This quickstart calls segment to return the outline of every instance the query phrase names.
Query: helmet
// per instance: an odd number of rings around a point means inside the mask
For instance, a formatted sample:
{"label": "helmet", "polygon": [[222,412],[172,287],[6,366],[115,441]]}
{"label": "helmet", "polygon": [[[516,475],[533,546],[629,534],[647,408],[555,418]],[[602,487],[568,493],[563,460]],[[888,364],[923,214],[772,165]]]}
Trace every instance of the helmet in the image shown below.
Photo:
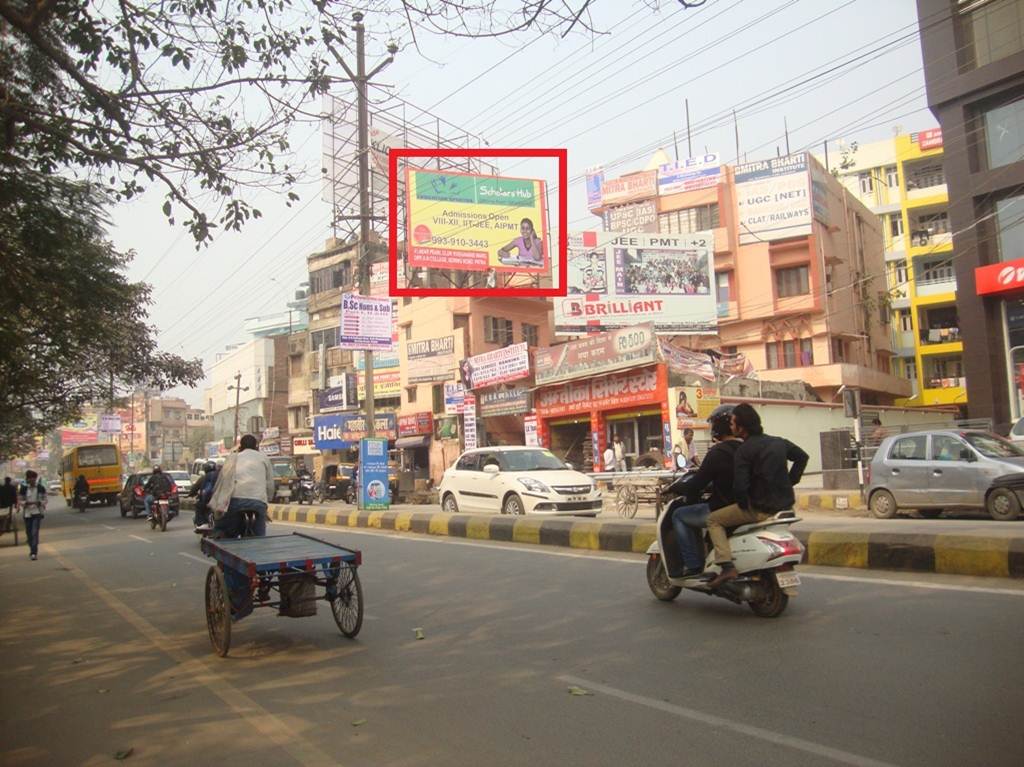
{"label": "helmet", "polygon": [[208,473],[213,471],[217,469],[216,463],[212,461],[208,461],[203,465],[203,469],[204,473]]}
{"label": "helmet", "polygon": [[733,405],[725,404],[717,407],[710,413],[707,420],[710,427],[711,436],[719,439],[730,436],[732,432],[731,427],[731,417],[734,409]]}

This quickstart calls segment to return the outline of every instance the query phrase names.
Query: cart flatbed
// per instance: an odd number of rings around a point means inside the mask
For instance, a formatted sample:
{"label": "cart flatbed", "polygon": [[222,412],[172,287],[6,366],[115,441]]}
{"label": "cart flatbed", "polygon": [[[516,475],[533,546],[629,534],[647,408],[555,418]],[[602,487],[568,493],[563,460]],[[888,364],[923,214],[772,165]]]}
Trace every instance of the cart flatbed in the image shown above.
{"label": "cart flatbed", "polygon": [[202,551],[233,570],[246,574],[296,570],[311,570],[328,565],[338,567],[342,562],[357,566],[361,563],[361,552],[349,549],[301,533],[221,540],[207,538],[202,541]]}

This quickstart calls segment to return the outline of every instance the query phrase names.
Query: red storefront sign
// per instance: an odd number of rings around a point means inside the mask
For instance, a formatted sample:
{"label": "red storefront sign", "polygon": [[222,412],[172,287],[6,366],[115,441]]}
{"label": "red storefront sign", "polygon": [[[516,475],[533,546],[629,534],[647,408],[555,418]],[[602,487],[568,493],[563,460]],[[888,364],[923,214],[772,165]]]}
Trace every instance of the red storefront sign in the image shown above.
{"label": "red storefront sign", "polygon": [[659,365],[622,373],[598,377],[540,390],[535,397],[535,406],[538,417],[548,419],[578,414],[652,404],[663,405],[667,397],[667,378],[664,366]]}
{"label": "red storefront sign", "polygon": [[941,128],[922,131],[918,133],[918,142],[920,150],[927,150],[943,146],[943,138]]}
{"label": "red storefront sign", "polygon": [[1015,291],[1024,289],[1024,259],[1018,259],[1014,261],[994,264],[975,268],[976,291],[978,295],[985,295]]}
{"label": "red storefront sign", "polygon": [[421,412],[416,414],[400,416],[398,420],[398,437],[425,435],[429,435],[433,433],[433,417],[431,412]]}

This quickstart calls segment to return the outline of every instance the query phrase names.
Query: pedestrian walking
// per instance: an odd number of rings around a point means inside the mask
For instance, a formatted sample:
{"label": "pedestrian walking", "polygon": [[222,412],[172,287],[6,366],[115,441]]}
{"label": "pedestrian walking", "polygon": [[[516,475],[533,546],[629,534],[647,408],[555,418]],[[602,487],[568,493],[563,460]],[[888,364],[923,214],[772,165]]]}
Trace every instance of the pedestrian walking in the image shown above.
{"label": "pedestrian walking", "polygon": [[[613,447],[609,444],[606,448],[603,454],[603,470],[606,472],[614,472],[616,468],[615,455]],[[614,487],[614,483],[610,480],[608,483],[608,490],[611,491]]]}
{"label": "pedestrian walking", "polygon": [[32,470],[28,470],[25,475],[25,482],[19,487],[17,495],[17,502],[24,518],[26,533],[30,549],[30,560],[37,560],[39,537],[39,530],[45,513],[47,500],[46,490],[38,480],[38,474]]}
{"label": "pedestrian walking", "polygon": [[17,488],[13,483],[11,477],[5,477],[3,485],[0,488],[0,532],[4,532],[11,531],[15,533],[15,544],[17,545],[16,525],[14,514],[14,508],[17,502]]}

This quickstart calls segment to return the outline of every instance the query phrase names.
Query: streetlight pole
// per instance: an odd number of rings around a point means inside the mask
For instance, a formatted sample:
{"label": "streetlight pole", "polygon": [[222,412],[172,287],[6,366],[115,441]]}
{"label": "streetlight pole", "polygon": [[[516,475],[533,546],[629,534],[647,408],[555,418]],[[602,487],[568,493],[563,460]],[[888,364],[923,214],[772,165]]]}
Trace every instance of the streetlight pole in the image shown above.
{"label": "streetlight pole", "polygon": [[[360,293],[367,297],[370,293],[370,270],[371,260],[369,251],[371,223],[369,178],[368,97],[367,91],[369,81],[393,61],[399,47],[394,42],[388,43],[389,56],[368,73],[366,72],[365,49],[365,27],[362,22],[364,17],[362,13],[357,11],[352,14],[354,24],[352,28],[356,34],[356,69],[355,74],[336,50],[332,46],[330,49],[335,58],[345,71],[349,79],[356,86],[358,107],[358,138],[360,229],[358,256]],[[365,400],[364,411],[368,437],[375,436],[375,401],[373,360],[372,351],[363,350]]]}
{"label": "streetlight pole", "polygon": [[234,409],[234,432],[232,445],[236,445],[238,441],[239,423],[239,418],[240,396],[241,392],[250,390],[248,386],[244,387],[240,387],[241,374],[239,370],[234,378],[235,385],[227,387],[229,391],[234,390],[236,393],[236,401]]}

